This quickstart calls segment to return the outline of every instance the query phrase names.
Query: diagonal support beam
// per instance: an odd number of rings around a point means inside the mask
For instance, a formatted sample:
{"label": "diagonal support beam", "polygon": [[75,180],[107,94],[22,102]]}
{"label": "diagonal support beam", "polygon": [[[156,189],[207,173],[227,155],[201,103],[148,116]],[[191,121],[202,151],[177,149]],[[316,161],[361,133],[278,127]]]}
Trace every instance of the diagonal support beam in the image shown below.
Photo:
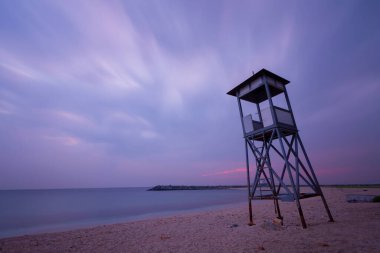
{"label": "diagonal support beam", "polygon": [[[287,169],[292,186],[294,194],[295,199],[299,213],[301,221],[303,228],[306,228],[307,226],[304,218],[303,213],[300,202],[299,197],[299,196],[296,191],[292,173],[291,172],[289,163],[287,159],[285,160]],[[286,157],[286,153],[284,147],[281,135],[279,129],[277,128],[276,130],[279,137],[279,140],[283,156]]]}
{"label": "diagonal support beam", "polygon": [[[318,192],[317,189],[317,187],[313,179],[309,173],[308,172],[306,168],[300,160],[299,159],[299,164],[300,164],[307,177],[309,178],[310,182],[301,174],[300,175],[300,176],[308,185],[310,187],[316,192]],[[283,159],[284,159],[283,155],[281,153],[276,147],[272,145],[272,147],[279,156]],[[296,167],[289,162],[289,164],[293,170],[297,171]],[[295,157],[295,153],[293,149],[291,148],[289,148],[288,152],[290,151]],[[288,143],[287,143],[288,146],[293,145]],[[286,157],[289,159],[289,156]],[[286,164],[283,165],[286,166]]]}
{"label": "diagonal support beam", "polygon": [[325,208],[327,213],[329,217],[329,221],[332,222],[334,222],[334,220],[328,206],[325,198],[318,181],[313,169],[310,161],[307,154],[303,144],[300,137],[299,136],[297,132],[297,137],[301,148],[303,152],[307,162],[310,168],[312,175],[314,178],[318,188],[319,192],[320,195]]}

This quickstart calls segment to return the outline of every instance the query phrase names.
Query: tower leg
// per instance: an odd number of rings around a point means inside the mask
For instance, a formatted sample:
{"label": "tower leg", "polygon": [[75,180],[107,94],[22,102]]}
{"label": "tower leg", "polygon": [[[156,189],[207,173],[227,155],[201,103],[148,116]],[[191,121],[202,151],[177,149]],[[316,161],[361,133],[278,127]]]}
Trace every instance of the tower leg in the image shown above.
{"label": "tower leg", "polygon": [[248,206],[249,204],[249,221],[248,225],[250,226],[255,225],[253,221],[252,208],[251,198],[249,198],[248,203],[249,201]]}
{"label": "tower leg", "polygon": [[300,203],[300,199],[299,201],[298,196],[296,199],[298,211],[300,216],[301,222],[303,228],[306,229],[307,227],[303,213]]}
{"label": "tower leg", "polygon": [[325,208],[327,213],[329,217],[329,221],[332,222],[334,222],[334,220],[330,211],[327,203],[325,198],[318,181],[313,169],[311,165],[311,163],[309,159],[303,144],[300,137],[299,136],[297,132],[297,137],[299,141],[299,143],[301,147],[305,157],[308,165],[310,169],[312,176],[317,186],[317,190],[318,190]]}
{"label": "tower leg", "polygon": [[249,221],[248,225],[250,226],[254,225],[253,220],[252,212],[251,189],[250,180],[249,163],[248,145],[248,140],[245,140],[245,144],[246,160],[247,178],[248,193],[248,197],[249,215]]}
{"label": "tower leg", "polygon": [[334,220],[328,206],[325,198],[320,188],[319,187],[320,194],[322,195],[320,195],[325,208],[327,213],[329,217],[329,222],[334,222]]}
{"label": "tower leg", "polygon": [[277,218],[281,219],[282,220],[283,218],[280,211],[280,208],[277,196],[274,196],[275,207],[276,211]]}

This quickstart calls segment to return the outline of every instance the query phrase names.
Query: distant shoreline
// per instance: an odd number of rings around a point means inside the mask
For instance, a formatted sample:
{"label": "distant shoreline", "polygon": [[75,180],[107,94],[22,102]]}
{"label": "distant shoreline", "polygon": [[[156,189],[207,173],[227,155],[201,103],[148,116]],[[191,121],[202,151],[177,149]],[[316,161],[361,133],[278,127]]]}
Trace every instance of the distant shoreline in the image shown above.
{"label": "distant shoreline", "polygon": [[[236,189],[247,188],[247,186],[245,185],[229,185],[207,186],[201,186],[181,185],[157,185],[153,187],[148,189],[147,191],[166,191],[187,190],[217,190]],[[321,187],[342,188],[380,188],[380,184],[334,184],[330,185],[321,185]]]}
{"label": "distant shoreline", "polygon": [[241,185],[233,185],[229,186],[225,185],[215,186],[194,186],[176,185],[158,185],[146,190],[149,191],[166,191],[185,190],[221,190],[230,189],[243,188],[247,188],[247,186]]}
{"label": "distant shoreline", "polygon": [[342,188],[380,188],[380,184],[335,184],[329,185],[325,184],[327,185],[321,185],[321,187],[325,187]]}
{"label": "distant shoreline", "polygon": [[[126,186],[110,187],[85,187],[63,188],[28,188],[16,189],[8,188],[0,189],[0,191],[47,191],[45,190],[51,191],[55,191],[86,190],[110,189],[138,188],[146,188],[150,190],[154,191],[153,188],[158,187],[163,187],[170,186],[174,188],[187,188],[185,189],[177,189],[180,190],[197,190],[226,189],[230,189],[247,188],[247,185],[230,185],[208,186],[195,186],[173,185],[158,185],[153,187],[145,186],[136,186],[130,187]],[[344,188],[380,188],[380,184],[321,184],[321,187]],[[302,187],[307,185],[301,185]]]}

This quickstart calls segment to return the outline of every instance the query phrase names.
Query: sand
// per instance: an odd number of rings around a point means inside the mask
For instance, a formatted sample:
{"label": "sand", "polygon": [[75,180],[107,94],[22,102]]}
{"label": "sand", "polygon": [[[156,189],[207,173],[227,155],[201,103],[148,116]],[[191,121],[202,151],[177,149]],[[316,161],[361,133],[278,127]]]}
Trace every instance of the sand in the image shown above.
{"label": "sand", "polygon": [[272,221],[275,216],[272,201],[265,201],[253,207],[255,226],[248,226],[247,206],[239,203],[233,208],[147,220],[63,232],[32,235],[10,238],[0,239],[0,252],[230,252],[376,252],[380,252],[380,203],[347,203],[345,198],[346,194],[371,194],[380,195],[380,189],[351,189],[323,188],[324,192],[336,222],[330,224],[319,197],[302,200],[303,208],[308,228],[302,229],[297,211],[293,202],[280,202],[284,219],[284,226],[275,225]]}

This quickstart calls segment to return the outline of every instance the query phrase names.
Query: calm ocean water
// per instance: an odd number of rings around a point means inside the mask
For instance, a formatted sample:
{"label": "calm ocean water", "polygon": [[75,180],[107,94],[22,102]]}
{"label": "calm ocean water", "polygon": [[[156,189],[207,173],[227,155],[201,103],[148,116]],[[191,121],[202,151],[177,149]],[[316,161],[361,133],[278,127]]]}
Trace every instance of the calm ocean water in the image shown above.
{"label": "calm ocean water", "polygon": [[247,194],[246,190],[203,190],[181,191],[145,191],[149,188],[104,188],[100,189],[68,189],[46,190],[0,190],[0,238],[4,237],[45,232],[52,232],[99,225],[116,223],[147,218],[164,216],[198,210],[211,210],[246,201]]}

